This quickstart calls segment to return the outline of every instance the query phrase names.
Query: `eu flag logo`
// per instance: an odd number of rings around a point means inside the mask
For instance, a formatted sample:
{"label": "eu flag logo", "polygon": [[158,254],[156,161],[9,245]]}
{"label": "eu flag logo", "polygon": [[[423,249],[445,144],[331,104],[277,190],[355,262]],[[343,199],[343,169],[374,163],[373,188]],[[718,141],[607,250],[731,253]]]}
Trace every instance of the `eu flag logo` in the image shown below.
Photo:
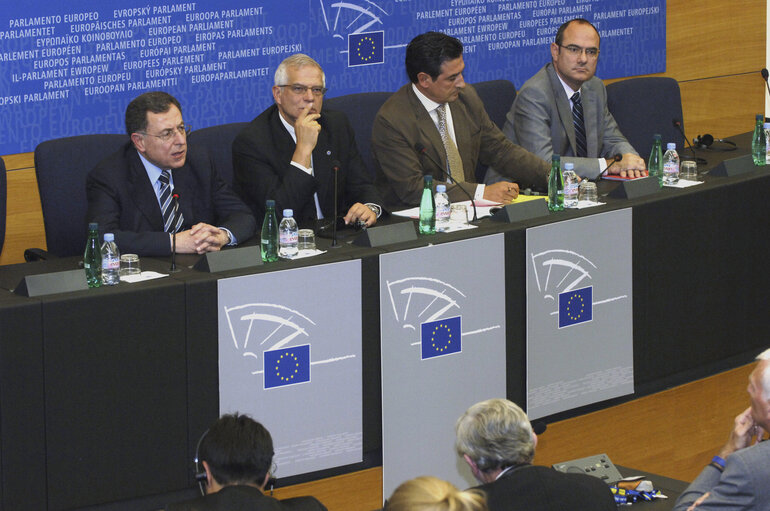
{"label": "eu flag logo", "polygon": [[379,64],[384,62],[384,31],[353,34],[348,35],[348,66],[351,67],[364,65]]}
{"label": "eu flag logo", "polygon": [[592,320],[592,285],[584,288],[570,291],[559,294],[559,320],[558,324],[559,328],[567,327]]}
{"label": "eu flag logo", "polygon": [[264,388],[267,389],[301,383],[310,382],[310,344],[268,351],[263,352],[264,360]]}
{"label": "eu flag logo", "polygon": [[424,323],[421,326],[421,342],[422,360],[461,352],[461,316]]}

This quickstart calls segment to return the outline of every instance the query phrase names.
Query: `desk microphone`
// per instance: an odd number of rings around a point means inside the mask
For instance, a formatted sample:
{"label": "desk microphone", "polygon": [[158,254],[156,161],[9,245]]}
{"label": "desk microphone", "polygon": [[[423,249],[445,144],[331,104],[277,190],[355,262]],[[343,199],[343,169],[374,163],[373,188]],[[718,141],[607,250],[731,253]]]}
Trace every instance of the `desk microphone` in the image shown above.
{"label": "desk microphone", "polygon": [[178,271],[176,267],[175,259],[176,255],[176,236],[177,230],[176,226],[178,219],[179,196],[176,192],[171,196],[174,203],[172,218],[173,233],[172,231],[172,244],[171,263],[170,272],[174,272]]}
{"label": "desk microphone", "polygon": [[612,158],[612,162],[604,169],[594,181],[598,181],[602,177],[608,174],[608,170],[616,163],[622,160],[622,158],[623,158],[621,154],[615,154]]}
{"label": "desk microphone", "polygon": [[689,147],[692,153],[697,165],[707,165],[707,161],[703,158],[698,157],[694,148],[687,137],[684,131],[680,120],[675,118],[672,121],[673,126],[681,133],[684,138],[685,142]]}
{"label": "desk microphone", "polygon": [[763,68],[761,71],[761,75],[765,83],[769,94],[770,92],[770,84],[768,84],[768,79],[770,75],[767,68]]}
{"label": "desk microphone", "polygon": [[[421,142],[417,142],[414,147],[420,156],[425,156],[433,163],[437,166],[440,171],[445,177],[448,182],[451,178],[448,173],[444,170],[443,166],[439,164],[427,151],[425,147]],[[474,199],[471,196],[467,190],[455,183],[456,187],[460,189],[470,200],[474,213],[472,222],[478,221],[477,210]]]}
{"label": "desk microphone", "polygon": [[333,199],[334,201],[332,229],[332,241],[331,248],[339,248],[337,238],[337,227],[338,205],[338,175],[341,165],[340,161],[336,159],[332,161],[332,167],[334,178],[334,190]]}

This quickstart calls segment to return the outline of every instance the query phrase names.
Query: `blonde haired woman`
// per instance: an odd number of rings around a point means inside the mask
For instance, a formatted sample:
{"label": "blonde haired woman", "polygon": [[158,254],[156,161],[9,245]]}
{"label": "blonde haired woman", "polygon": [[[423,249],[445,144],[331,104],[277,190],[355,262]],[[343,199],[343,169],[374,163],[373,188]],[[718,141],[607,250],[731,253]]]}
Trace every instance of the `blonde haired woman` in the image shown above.
{"label": "blonde haired woman", "polygon": [[452,484],[443,480],[429,476],[422,476],[402,483],[394,492],[388,500],[385,506],[384,511],[487,511],[485,499],[482,493],[477,490],[460,491]]}

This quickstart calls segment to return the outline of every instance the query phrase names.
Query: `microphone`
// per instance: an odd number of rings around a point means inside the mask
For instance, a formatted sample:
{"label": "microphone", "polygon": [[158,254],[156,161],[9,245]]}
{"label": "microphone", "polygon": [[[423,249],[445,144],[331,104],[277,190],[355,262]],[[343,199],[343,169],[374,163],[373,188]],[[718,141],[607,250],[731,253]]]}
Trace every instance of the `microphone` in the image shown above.
{"label": "microphone", "polygon": [[[433,163],[437,166],[441,173],[445,176],[447,181],[451,179],[448,173],[444,170],[443,165],[440,165],[427,151],[425,147],[422,143],[418,142],[414,146],[415,149],[420,156],[425,156]],[[467,190],[460,186],[455,183],[456,187],[460,189],[469,199],[473,208],[473,217],[472,221],[474,222],[478,221],[477,210],[474,199]]]}
{"label": "microphone", "polygon": [[615,154],[612,158],[612,162],[605,168],[595,180],[592,181],[596,182],[604,176],[608,174],[608,170],[616,163],[622,160],[622,155],[620,154]]}
{"label": "microphone", "polygon": [[674,118],[672,121],[673,126],[681,133],[684,138],[685,142],[689,147],[692,153],[697,165],[698,164],[706,165],[708,161],[703,158],[697,157],[695,149],[690,142],[685,133],[679,119]]}
{"label": "microphone", "polygon": [[342,164],[336,159],[332,161],[332,167],[334,178],[334,192],[333,197],[334,203],[332,229],[332,241],[331,248],[337,248],[339,247],[337,239],[337,227],[338,205],[338,173]]}
{"label": "microphone", "polygon": [[173,232],[172,235],[172,244],[171,263],[170,272],[175,272],[179,271],[176,267],[176,261],[175,263],[176,253],[176,224],[178,220],[179,196],[176,192],[171,196],[174,204],[172,219]]}
{"label": "microphone", "polygon": [[533,431],[536,435],[540,435],[545,432],[547,428],[547,424],[545,422],[538,420],[534,420],[536,421],[531,421],[531,427]]}
{"label": "microphone", "polygon": [[764,81],[765,83],[769,94],[770,92],[770,84],[768,84],[768,79],[770,75],[770,73],[766,67],[761,70],[761,74]]}

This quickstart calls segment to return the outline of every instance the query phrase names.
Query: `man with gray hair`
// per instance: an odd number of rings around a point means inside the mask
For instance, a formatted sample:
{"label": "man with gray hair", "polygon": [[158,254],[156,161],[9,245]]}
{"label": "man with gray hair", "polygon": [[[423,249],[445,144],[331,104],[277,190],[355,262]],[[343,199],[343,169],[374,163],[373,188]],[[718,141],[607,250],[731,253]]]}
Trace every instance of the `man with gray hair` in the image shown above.
{"label": "man with gray hair", "polygon": [[735,418],[733,428],[725,445],[678,499],[674,511],[688,511],[696,508],[700,511],[734,510],[749,511],[770,509],[770,442],[762,442],[765,433],[770,431],[770,348],[757,356],[758,363],[750,375],[747,389],[750,399],[750,406]]}
{"label": "man with gray hair", "polygon": [[547,467],[532,465],[537,438],[524,411],[514,403],[505,399],[492,399],[472,405],[456,422],[456,450],[469,465],[474,476],[482,484],[477,488],[486,493],[489,511],[520,509],[554,511],[568,509],[575,511],[613,511],[617,510],[613,495],[607,485],[599,479],[585,474],[563,473]]}
{"label": "man with gray hair", "polygon": [[[275,200],[277,211],[292,209],[296,220],[302,225],[324,218],[327,224],[334,219],[334,201],[337,196],[339,214],[346,225],[357,222],[372,226],[381,212],[382,201],[358,151],[351,126],[344,113],[322,109],[323,97],[327,91],[324,72],[316,61],[304,54],[295,54],[284,60],[276,69],[272,91],[275,103],[253,120],[236,138],[233,144],[233,161],[236,190],[253,210],[259,223],[264,216],[266,199]],[[338,190],[335,195],[335,171]]]}

